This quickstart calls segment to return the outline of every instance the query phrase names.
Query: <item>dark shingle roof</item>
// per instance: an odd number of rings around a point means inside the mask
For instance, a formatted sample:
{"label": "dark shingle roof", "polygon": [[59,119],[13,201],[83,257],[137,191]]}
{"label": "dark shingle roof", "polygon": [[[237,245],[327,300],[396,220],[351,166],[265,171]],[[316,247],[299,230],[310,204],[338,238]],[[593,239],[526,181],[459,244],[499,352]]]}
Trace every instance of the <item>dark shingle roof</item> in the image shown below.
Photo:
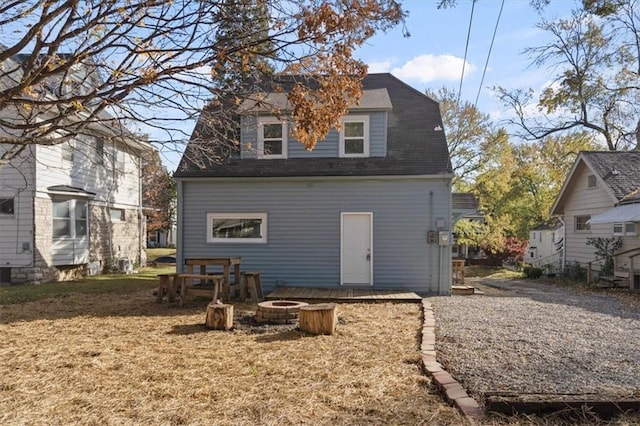
{"label": "dark shingle roof", "polygon": [[478,199],[474,194],[470,193],[452,193],[452,208],[460,210],[469,210],[478,211]]}
{"label": "dark shingle roof", "polygon": [[592,170],[597,173],[607,186],[608,186],[619,203],[636,202],[640,202],[640,151],[584,151],[581,154],[585,162],[587,162]]}
{"label": "dark shingle roof", "polygon": [[[363,90],[387,89],[392,106],[388,116],[387,149],[387,157],[353,158],[318,158],[260,159],[244,159],[232,158],[216,163],[208,162],[203,169],[190,160],[192,154],[197,148],[193,142],[190,143],[174,176],[178,178],[183,177],[276,177],[299,176],[363,176],[386,175],[428,175],[451,174],[452,170],[438,103],[389,74],[369,74],[363,81]],[[201,125],[197,124],[193,133],[202,136]]]}

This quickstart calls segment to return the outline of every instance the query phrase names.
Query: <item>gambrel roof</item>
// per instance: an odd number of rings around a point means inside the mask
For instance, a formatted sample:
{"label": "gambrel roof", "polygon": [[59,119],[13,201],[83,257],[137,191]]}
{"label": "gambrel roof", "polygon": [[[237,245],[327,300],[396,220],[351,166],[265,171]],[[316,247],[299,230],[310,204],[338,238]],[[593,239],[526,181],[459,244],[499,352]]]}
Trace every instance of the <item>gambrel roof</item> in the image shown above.
{"label": "gambrel roof", "polygon": [[[347,158],[329,158],[241,159],[236,156],[228,156],[217,162],[205,161],[203,168],[190,160],[198,148],[193,140],[198,138],[203,139],[202,116],[193,132],[192,139],[174,176],[179,178],[190,177],[278,177],[323,176],[438,175],[452,175],[452,168],[438,103],[390,74],[368,74],[363,80],[363,90],[371,96],[379,97],[385,90],[392,108],[388,110],[387,129],[387,157]],[[364,108],[360,107],[357,112],[362,114]],[[371,111],[376,109],[371,104]]]}

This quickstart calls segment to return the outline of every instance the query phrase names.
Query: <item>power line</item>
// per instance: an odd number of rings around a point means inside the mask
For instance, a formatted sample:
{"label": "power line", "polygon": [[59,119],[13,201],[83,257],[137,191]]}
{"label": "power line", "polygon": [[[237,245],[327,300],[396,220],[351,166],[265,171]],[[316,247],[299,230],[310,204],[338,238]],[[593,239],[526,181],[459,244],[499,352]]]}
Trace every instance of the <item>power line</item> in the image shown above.
{"label": "power line", "polygon": [[470,17],[468,30],[465,48],[462,71],[459,87],[457,101],[458,106],[460,101],[460,100],[463,81],[464,77],[465,67],[467,59],[468,47],[469,47],[470,35],[472,26],[474,11],[476,0],[472,0],[472,7]]}
{"label": "power line", "polygon": [[474,103],[474,107],[477,107],[478,100],[481,92],[484,80],[488,66],[489,61],[492,50],[501,16],[504,6],[505,0],[502,0],[501,5],[499,12],[494,29],[493,35],[491,40],[490,47],[488,52],[486,61],[484,67],[480,84],[478,90],[476,98]]}

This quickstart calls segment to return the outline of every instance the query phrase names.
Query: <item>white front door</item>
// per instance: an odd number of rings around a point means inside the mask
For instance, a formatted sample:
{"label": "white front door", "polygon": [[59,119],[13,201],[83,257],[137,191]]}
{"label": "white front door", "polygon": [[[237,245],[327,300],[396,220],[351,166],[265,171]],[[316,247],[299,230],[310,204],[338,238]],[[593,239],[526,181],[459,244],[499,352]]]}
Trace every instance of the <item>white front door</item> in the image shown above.
{"label": "white front door", "polygon": [[372,285],[373,256],[372,243],[372,213],[342,213],[341,218],[341,284],[346,285]]}

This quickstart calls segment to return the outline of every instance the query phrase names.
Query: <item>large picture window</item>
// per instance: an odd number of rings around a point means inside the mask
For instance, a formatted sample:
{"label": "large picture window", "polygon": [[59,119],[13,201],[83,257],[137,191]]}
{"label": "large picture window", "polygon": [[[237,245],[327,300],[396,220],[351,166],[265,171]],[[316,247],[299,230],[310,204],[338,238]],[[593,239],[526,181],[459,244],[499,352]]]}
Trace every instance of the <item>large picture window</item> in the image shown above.
{"label": "large picture window", "polygon": [[79,238],[86,237],[88,228],[87,219],[87,202],[83,200],[73,200],[53,201],[53,238]]}
{"label": "large picture window", "polygon": [[366,116],[349,116],[342,119],[342,128],[340,132],[340,157],[369,157],[369,118]]}
{"label": "large picture window", "polygon": [[286,123],[275,118],[261,118],[258,122],[258,146],[259,156],[263,158],[287,158],[287,127]]}
{"label": "large picture window", "polygon": [[207,216],[207,242],[229,242],[252,243],[266,243],[267,239],[267,213],[209,213]]}

